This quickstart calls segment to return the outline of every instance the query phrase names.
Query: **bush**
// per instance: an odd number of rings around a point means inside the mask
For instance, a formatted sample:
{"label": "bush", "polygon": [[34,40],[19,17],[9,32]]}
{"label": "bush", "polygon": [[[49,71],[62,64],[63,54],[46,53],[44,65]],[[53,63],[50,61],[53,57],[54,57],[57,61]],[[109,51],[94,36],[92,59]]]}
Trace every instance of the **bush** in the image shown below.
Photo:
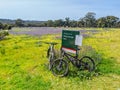
{"label": "bush", "polygon": [[7,24],[4,24],[2,28],[4,30],[11,30],[12,28],[12,26]]}
{"label": "bush", "polygon": [[0,40],[2,40],[5,36],[9,35],[8,31],[0,31]]}

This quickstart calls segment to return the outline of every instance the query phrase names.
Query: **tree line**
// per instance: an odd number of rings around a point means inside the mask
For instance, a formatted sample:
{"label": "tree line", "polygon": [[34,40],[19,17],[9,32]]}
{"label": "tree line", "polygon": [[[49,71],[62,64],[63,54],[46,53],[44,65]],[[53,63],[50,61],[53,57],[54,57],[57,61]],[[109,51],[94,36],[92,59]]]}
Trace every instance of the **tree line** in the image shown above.
{"label": "tree line", "polygon": [[88,12],[86,15],[78,20],[72,20],[68,17],[67,16],[64,20],[62,19],[54,20],[50,20],[41,22],[37,21],[39,22],[36,21],[36,22],[31,21],[27,22],[21,19],[19,19],[15,20],[15,23],[13,24],[11,25],[13,26],[7,25],[2,26],[1,22],[0,25],[0,30],[1,28],[5,29],[3,28],[8,28],[8,27],[10,28],[14,26],[15,27],[83,27],[88,28],[92,27],[105,28],[119,28],[120,26],[120,18],[119,18],[115,16],[109,16],[101,17],[97,19],[96,18],[96,13],[92,12]]}
{"label": "tree line", "polygon": [[33,23],[35,24],[30,23],[29,25],[29,23],[26,25],[23,23],[25,22],[20,19],[16,20],[16,21],[15,25],[17,26],[29,26],[27,27],[31,26],[46,27],[89,27],[87,28],[92,27],[107,28],[113,28],[120,27],[120,20],[119,18],[115,16],[111,16],[101,17],[97,19],[96,18],[96,14],[93,12],[88,12],[86,15],[78,20],[70,20],[70,18],[68,17],[65,18],[65,20],[60,19],[56,20],[50,20],[37,24]]}
{"label": "tree line", "polygon": [[120,27],[120,19],[118,17],[112,16],[101,17],[97,19],[95,18],[96,14],[92,12],[88,12],[83,18],[80,18],[80,19],[76,21],[77,20],[70,20],[70,18],[68,17],[64,19],[66,20],[58,19],[60,20],[51,21],[53,20],[49,20],[43,24],[46,26],[51,27],[51,26],[56,27],[62,27],[60,26],[65,27],[89,27],[87,28],[92,27],[107,28],[113,28]]}

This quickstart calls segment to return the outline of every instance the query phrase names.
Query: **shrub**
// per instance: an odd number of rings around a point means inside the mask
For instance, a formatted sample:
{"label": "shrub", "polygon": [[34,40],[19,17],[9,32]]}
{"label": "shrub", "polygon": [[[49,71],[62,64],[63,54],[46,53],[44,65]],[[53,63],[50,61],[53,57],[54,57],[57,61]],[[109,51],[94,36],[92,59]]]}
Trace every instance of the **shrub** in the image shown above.
{"label": "shrub", "polygon": [[9,35],[8,31],[0,31],[0,40],[2,40],[5,36]]}

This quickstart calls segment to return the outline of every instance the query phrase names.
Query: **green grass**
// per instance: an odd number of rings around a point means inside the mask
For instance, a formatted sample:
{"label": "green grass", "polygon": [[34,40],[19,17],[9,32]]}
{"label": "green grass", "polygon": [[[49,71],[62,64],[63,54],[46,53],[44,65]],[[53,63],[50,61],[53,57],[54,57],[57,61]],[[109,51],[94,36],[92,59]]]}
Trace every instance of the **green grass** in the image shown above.
{"label": "green grass", "polygon": [[62,78],[56,77],[48,70],[48,61],[46,57],[46,53],[49,46],[49,45],[41,42],[56,42],[60,43],[56,46],[57,49],[60,48],[61,40],[57,38],[60,35],[47,35],[40,37],[36,37],[25,35],[21,35],[17,36],[15,35],[11,35],[7,36],[4,40],[0,41],[0,89],[3,90],[116,90],[120,89],[120,51],[119,53],[120,47],[120,30],[114,30],[116,31],[110,30],[112,31],[102,31],[97,34],[94,34],[89,37],[83,39],[83,46],[81,52],[80,51],[80,56],[87,55],[91,56],[95,61],[97,66],[96,71],[91,74],[86,74],[80,71],[76,68],[71,65],[70,66],[70,70],[68,76]]}

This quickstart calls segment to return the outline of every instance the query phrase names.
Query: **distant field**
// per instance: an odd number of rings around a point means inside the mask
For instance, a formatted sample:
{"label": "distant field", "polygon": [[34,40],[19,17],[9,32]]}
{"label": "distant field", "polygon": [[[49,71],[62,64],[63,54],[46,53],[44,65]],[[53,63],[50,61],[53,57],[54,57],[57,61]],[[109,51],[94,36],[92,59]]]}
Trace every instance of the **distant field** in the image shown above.
{"label": "distant field", "polygon": [[61,34],[62,32],[62,30],[78,30],[85,36],[86,36],[86,32],[88,32],[97,33],[101,31],[102,29],[95,28],[97,29],[93,28],[89,28],[91,29],[85,28],[61,28],[55,27],[57,28],[53,27],[25,27],[21,28],[14,28],[8,32],[11,34],[18,35],[24,35],[22,34],[27,35],[40,36],[44,35],[55,34]]}
{"label": "distant field", "polygon": [[63,28],[59,28],[47,27],[27,27],[29,28],[25,27],[27,28],[14,28],[9,32],[12,34],[21,34],[34,35],[39,35],[52,34],[56,34],[61,33],[62,29]]}
{"label": "distant field", "polygon": [[[91,75],[83,73],[76,68],[74,67],[70,64],[70,70],[68,76],[61,78],[55,77],[48,69],[48,60],[46,57],[46,53],[48,47],[50,47],[46,44],[41,42],[41,41],[50,42],[56,42],[60,43],[55,47],[58,51],[61,45],[61,35],[60,35],[62,28],[47,28],[43,27],[41,28],[15,28],[11,31],[10,32],[11,34],[4,39],[5,40],[0,41],[0,89],[3,90],[119,90],[120,88],[120,35],[120,30],[118,29],[113,29],[109,30],[109,29],[104,30],[94,29],[88,29],[92,31],[81,31],[84,36],[82,49],[80,53],[80,56],[84,55],[88,55],[92,57],[95,61],[97,66],[96,70]],[[67,29],[79,30],[81,30],[77,28],[69,28]],[[24,34],[29,34],[27,35],[22,35]],[[36,34],[37,37],[35,37]]]}
{"label": "distant field", "polygon": [[66,28],[62,27],[64,28],[60,27],[62,28],[56,27],[25,27],[21,28],[12,28],[11,32],[10,30],[9,32],[12,34],[20,34],[35,35],[39,35],[54,34],[59,34],[63,31],[61,30],[79,30],[83,33],[88,31],[89,32],[94,32],[95,33],[103,30],[107,31],[108,30],[120,30],[119,28]]}

